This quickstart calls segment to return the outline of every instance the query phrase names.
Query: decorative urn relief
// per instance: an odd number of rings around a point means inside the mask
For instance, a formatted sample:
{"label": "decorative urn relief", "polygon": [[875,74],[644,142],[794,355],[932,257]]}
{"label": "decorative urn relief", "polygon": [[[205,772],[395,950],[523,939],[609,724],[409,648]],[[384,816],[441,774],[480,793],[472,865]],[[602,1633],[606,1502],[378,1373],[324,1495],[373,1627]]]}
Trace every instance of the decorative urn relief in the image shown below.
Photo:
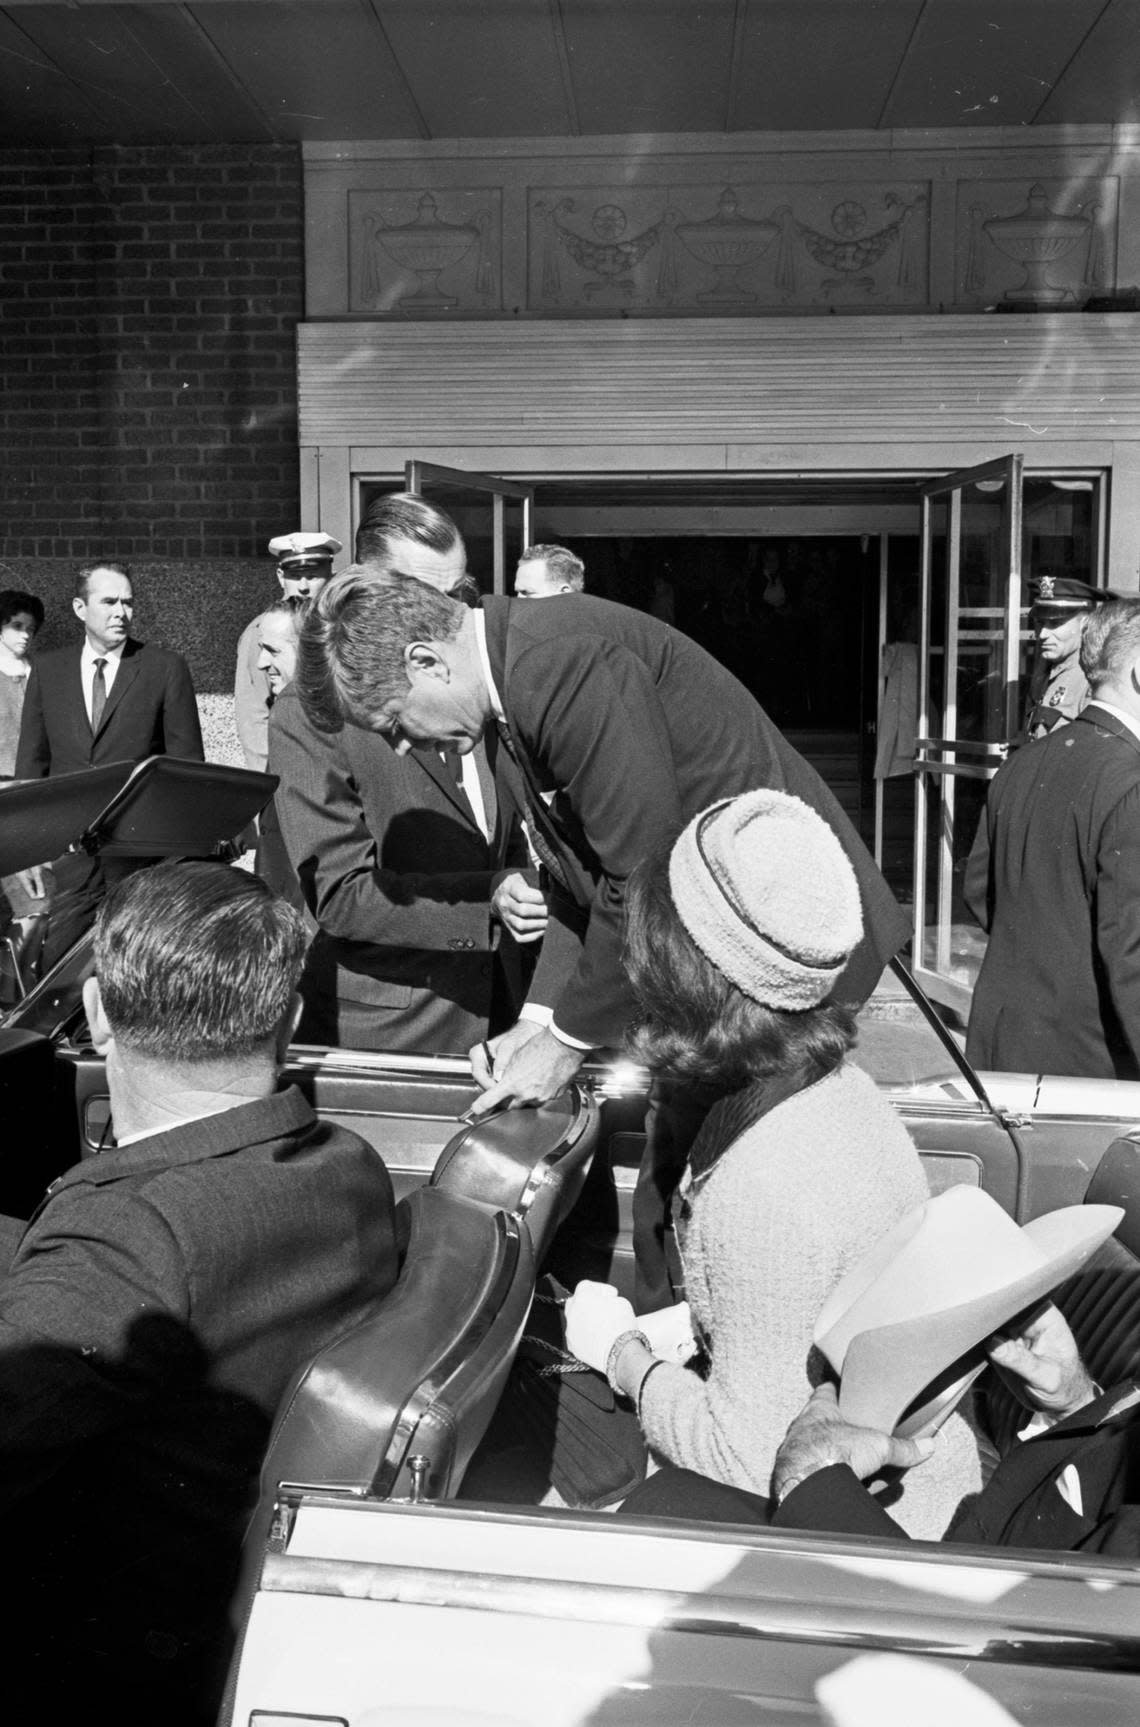
{"label": "decorative urn relief", "polygon": [[692,256],[715,272],[714,285],[696,294],[698,303],[718,303],[754,300],[759,296],[738,278],[740,271],[758,262],[780,230],[776,222],[748,218],[740,214],[738,197],[730,186],[721,192],[715,215],[704,221],[689,221],[676,224],[675,234]]}
{"label": "decorative urn relief", "polygon": [[1025,210],[1011,216],[990,218],[982,223],[986,233],[1005,257],[1024,266],[1024,277],[1021,283],[1006,290],[1005,299],[1021,299],[1043,304],[1055,304],[1074,297],[1071,289],[1050,283],[1048,272],[1050,264],[1064,257],[1079,241],[1087,240],[1091,221],[1086,215],[1066,215],[1051,208],[1045,188],[1039,183],[1031,186]]}
{"label": "decorative urn relief", "polygon": [[[400,224],[390,223],[381,212],[363,215],[364,262],[361,286],[364,300],[377,309],[409,312],[450,310],[459,304],[459,294],[445,291],[440,284],[441,275],[463,261],[477,244],[480,250],[476,270],[476,288],[480,294],[490,293],[491,277],[487,243],[491,217],[482,211],[466,222],[450,222],[439,218],[437,199],[428,191],[419,196],[416,219]],[[416,278],[416,286],[391,297],[383,293],[381,282],[382,268],[377,252],[382,253],[403,272]]]}

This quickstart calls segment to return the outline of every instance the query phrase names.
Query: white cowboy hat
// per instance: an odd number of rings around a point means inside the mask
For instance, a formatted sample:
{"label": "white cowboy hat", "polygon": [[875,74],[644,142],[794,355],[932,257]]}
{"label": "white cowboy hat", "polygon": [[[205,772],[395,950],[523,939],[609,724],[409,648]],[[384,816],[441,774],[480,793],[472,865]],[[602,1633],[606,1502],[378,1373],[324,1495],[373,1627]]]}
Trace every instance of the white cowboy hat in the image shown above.
{"label": "white cowboy hat", "polygon": [[991,1334],[1073,1274],[1113,1232],[1125,1214],[1119,1206],[1081,1205],[1059,1209],[1019,1227],[983,1190],[959,1184],[909,1211],[834,1287],[817,1320],[813,1339],[840,1378],[839,1409],[847,1420],[882,1431],[911,1435],[934,1430],[986,1364],[981,1346]]}

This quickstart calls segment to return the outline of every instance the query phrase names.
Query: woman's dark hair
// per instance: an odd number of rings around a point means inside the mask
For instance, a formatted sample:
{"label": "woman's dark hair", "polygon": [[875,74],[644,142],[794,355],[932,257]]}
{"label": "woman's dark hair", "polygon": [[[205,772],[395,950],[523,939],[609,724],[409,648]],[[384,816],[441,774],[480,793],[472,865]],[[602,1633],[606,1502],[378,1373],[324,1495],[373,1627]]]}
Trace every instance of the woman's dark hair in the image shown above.
{"label": "woman's dark hair", "polygon": [[640,1017],[626,1040],[630,1054],[653,1070],[724,1093],[776,1076],[799,1078],[804,1086],[836,1068],[856,1041],[853,1011],[831,1001],[809,1010],[790,1012],[763,1006],[740,991],[696,946],[679,917],[669,889],[668,855],[642,864],[628,882],[625,965],[640,1007]]}
{"label": "woman's dark hair", "polygon": [[0,591],[0,628],[5,627],[14,617],[26,613],[34,618],[37,630],[43,625],[45,614],[44,605],[38,597],[23,591],[6,589]]}

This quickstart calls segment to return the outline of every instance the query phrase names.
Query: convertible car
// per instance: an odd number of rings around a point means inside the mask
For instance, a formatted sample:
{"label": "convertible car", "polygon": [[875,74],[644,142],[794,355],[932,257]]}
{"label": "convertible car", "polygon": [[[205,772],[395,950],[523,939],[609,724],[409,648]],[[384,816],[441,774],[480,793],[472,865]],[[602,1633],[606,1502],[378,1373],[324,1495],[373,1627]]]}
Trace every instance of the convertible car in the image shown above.
{"label": "convertible car", "polygon": [[[501,1396],[541,1269],[570,1284],[584,1274],[631,1286],[631,1192],[643,1142],[646,1075],[626,1062],[596,1063],[555,1103],[461,1128],[456,1121],[475,1095],[465,1059],[367,1054],[295,1046],[287,1074],[326,1116],[361,1133],[384,1158],[398,1190],[407,1246],[398,1286],[360,1328],[298,1371],[275,1426],[247,1539],[223,1727],[457,1723],[828,1722],[827,1680],[859,1654],[907,1654],[966,1677],[1023,1723],[1052,1727],[1140,1720],[1140,1567],[1102,1558],[795,1534],[483,1502],[464,1496],[464,1476]],[[885,1090],[917,1143],[935,1192],[958,1181],[984,1186],[1020,1222],[1066,1203],[1110,1202],[1126,1211],[1116,1237],[1060,1297],[1093,1371],[1104,1384],[1140,1371],[1140,1096],[1140,1088],[1041,1076],[975,1074],[901,965],[863,1012],[857,1057]],[[10,1130],[0,1209],[25,1215],[60,1168],[99,1151],[112,1134],[105,1075],[88,1041],[79,991],[92,959],[84,940],[0,1022],[0,1085]],[[225,844],[273,790],[268,777],[159,761],[89,795],[79,817],[52,813],[51,843],[149,855],[204,855]],[[28,819],[0,827],[0,871],[44,853],[45,787],[4,792],[3,810]],[[1013,1418],[997,1409],[996,1444],[1008,1441]]]}

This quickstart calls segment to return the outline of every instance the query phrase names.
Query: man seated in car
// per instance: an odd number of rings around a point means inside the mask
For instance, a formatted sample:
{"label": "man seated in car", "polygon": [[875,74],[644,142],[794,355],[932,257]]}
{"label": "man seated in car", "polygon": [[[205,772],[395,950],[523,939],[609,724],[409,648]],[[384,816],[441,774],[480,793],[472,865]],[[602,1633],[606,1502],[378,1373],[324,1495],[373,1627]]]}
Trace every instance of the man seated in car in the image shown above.
{"label": "man seated in car", "polygon": [[[1126,1558],[1140,1557],[1140,1382],[1130,1379],[1104,1390],[1092,1381],[1067,1322],[1054,1304],[1048,1303],[1024,1314],[988,1343],[986,1354],[1029,1413],[1014,1445],[944,1540],[969,1544],[1091,1552]],[[696,1515],[713,1521],[770,1523],[778,1527],[905,1539],[905,1532],[863,1483],[887,1471],[918,1467],[933,1453],[938,1438],[906,1438],[851,1423],[841,1415],[835,1385],[820,1384],[789,1428],[775,1460],[771,1501],[683,1471],[662,1470],[626,1501],[624,1509],[644,1516]]]}
{"label": "man seated in car", "polygon": [[354,1134],[320,1122],[298,1090],[277,1091],[278,1072],[300,1004],[295,988],[307,945],[302,918],[255,877],[216,863],[161,864],[127,879],[103,902],[95,929],[95,975],[83,988],[91,1041],[105,1060],[116,1141],[57,1180],[27,1226],[6,1219],[10,1264],[0,1284],[0,1528],[8,1576],[9,1685],[47,1722],[63,1718],[212,1723],[217,1702],[207,1696],[240,1545],[273,1415],[293,1370],[363,1315],[394,1284],[397,1269],[392,1184],[377,1154]]}
{"label": "man seated in car", "polygon": [[[946,1538],[956,1542],[1094,1552],[1129,1558],[1140,1556],[1140,1384],[1132,1379],[1103,1391],[1090,1377],[1069,1326],[1056,1306],[1049,1304],[1022,1319],[1015,1331],[991,1341],[988,1356],[1031,1414],[1017,1444],[1006,1454],[970,1509]],[[774,1477],[776,1526],[901,1537],[903,1531],[860,1483],[885,1468],[907,1468],[923,1462],[938,1440],[897,1438],[846,1422],[839,1413],[835,1388],[822,1384],[792,1424],[777,1456]]]}

